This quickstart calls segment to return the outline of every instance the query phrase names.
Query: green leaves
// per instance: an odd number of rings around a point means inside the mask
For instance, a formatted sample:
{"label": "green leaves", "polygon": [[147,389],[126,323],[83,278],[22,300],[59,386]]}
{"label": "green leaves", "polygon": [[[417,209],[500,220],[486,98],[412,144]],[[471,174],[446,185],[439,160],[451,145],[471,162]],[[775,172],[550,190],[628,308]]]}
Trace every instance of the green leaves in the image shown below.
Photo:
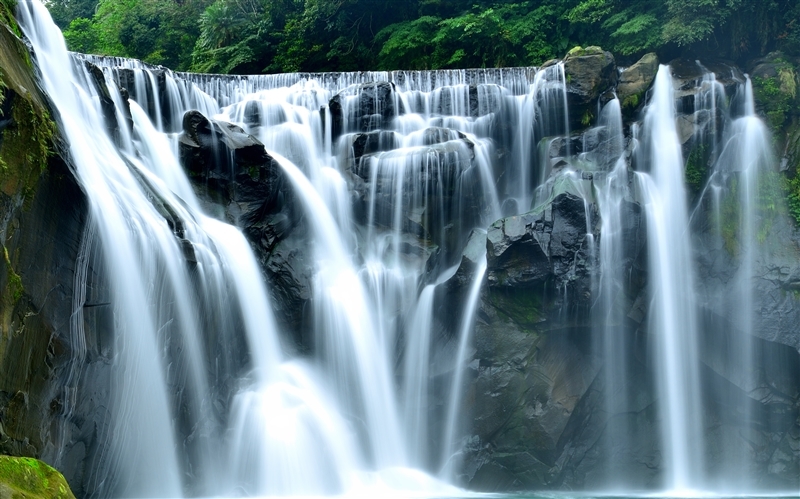
{"label": "green leaves", "polygon": [[423,16],[417,19],[388,26],[375,37],[382,47],[378,55],[379,67],[383,69],[424,69],[462,67],[492,67],[539,64],[564,52],[568,45],[568,39],[565,35],[567,25],[557,4],[564,2],[517,2],[513,3],[496,3],[488,7],[476,6],[460,15],[442,19],[434,16]]}
{"label": "green leaves", "polygon": [[91,18],[79,17],[72,19],[64,33],[69,48],[76,51],[138,58],[153,64],[162,64],[175,69],[188,69],[191,63],[192,49],[199,34],[199,16],[210,0],[163,1],[159,0],[100,0]]}
{"label": "green leaves", "polygon": [[374,69],[421,69],[536,65],[565,54],[569,47],[598,45],[624,56],[634,57],[650,51],[679,52],[683,48],[711,50],[722,57],[750,57],[777,49],[800,53],[800,4],[795,0],[405,0],[64,0],[48,0],[48,5],[57,21],[66,27],[65,36],[71,50],[136,57],[178,69],[212,72],[344,71]]}
{"label": "green leaves", "polygon": [[430,69],[438,65],[438,55],[434,56],[435,48],[431,42],[434,38],[439,28],[440,19],[432,16],[423,16],[414,20],[393,24],[380,31],[375,38],[378,43],[382,43],[382,47],[378,55],[380,69],[392,69],[396,68],[415,69]]}

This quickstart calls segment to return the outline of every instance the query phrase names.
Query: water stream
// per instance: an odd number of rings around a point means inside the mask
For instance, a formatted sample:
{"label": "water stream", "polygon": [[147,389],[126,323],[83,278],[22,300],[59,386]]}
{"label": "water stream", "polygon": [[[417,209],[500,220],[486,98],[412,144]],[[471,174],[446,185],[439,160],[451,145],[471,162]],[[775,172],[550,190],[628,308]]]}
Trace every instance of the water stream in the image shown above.
{"label": "water stream", "polygon": [[[504,216],[524,213],[566,191],[584,199],[590,260],[599,262],[592,312],[596,354],[605,359],[606,413],[629,406],[633,331],[622,310],[630,285],[621,263],[632,259],[626,245],[627,212],[636,199],[647,219],[650,299],[647,327],[658,402],[665,489],[681,494],[707,487],[696,274],[672,79],[668,66],[660,67],[640,131],[626,144],[619,100],[606,104],[594,129],[603,147],[576,155],[568,139],[559,158],[541,152],[569,133],[564,64],[538,69],[369,72],[221,77],[175,73],[123,59],[70,54],[44,6],[36,0],[19,2],[19,22],[32,44],[44,88],[55,105],[75,176],[89,199],[91,219],[80,257],[100,253],[113,299],[113,374],[103,465],[95,473],[95,496],[138,497],[327,495],[332,494],[454,496],[465,494],[455,486],[463,437],[469,434],[462,412],[474,324],[487,271],[487,258],[482,256],[447,326],[436,323],[435,297],[459,267],[468,237]],[[249,242],[239,229],[213,218],[181,166],[178,141],[183,115],[197,109],[215,123],[232,123],[259,140],[285,177],[309,234],[312,275],[308,314],[312,338],[305,351],[298,351],[278,324],[265,280]],[[740,193],[738,285],[731,299],[746,333],[733,354],[746,373],[753,372],[750,341],[753,261],[757,258],[759,173],[772,163],[763,124],[755,116],[748,82],[744,113],[722,133],[714,127],[707,135],[726,137],[713,151],[714,173],[704,193]],[[720,100],[718,83],[710,76],[695,107],[716,115]],[[617,450],[630,448],[629,428],[622,423],[607,431]],[[76,310],[85,302],[86,261],[78,261]],[[761,382],[755,372],[738,384],[755,398]],[[103,90],[118,105],[115,119],[102,113]],[[120,85],[130,91],[131,126],[125,118]],[[104,89],[97,89],[88,62],[102,69]],[[82,319],[75,316],[72,334],[82,336]],[[630,158],[643,167],[632,175]],[[600,241],[593,233],[599,213]]]}

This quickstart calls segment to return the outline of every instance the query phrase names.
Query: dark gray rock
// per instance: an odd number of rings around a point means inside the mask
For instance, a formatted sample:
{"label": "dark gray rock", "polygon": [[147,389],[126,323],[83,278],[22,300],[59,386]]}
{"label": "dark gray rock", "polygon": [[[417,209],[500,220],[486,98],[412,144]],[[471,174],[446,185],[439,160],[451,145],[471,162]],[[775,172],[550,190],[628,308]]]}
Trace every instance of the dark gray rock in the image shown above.
{"label": "dark gray rock", "polygon": [[402,103],[397,97],[393,83],[385,82],[377,82],[353,86],[341,92],[330,99],[328,107],[330,112],[332,136],[334,140],[344,133],[361,131],[366,132],[387,128],[388,124],[398,115],[404,112]]}
{"label": "dark gray rock", "polygon": [[702,92],[706,90],[701,83],[707,72],[713,73],[716,81],[721,85],[725,96],[732,97],[736,94],[740,86],[745,80],[744,75],[737,66],[729,62],[713,60],[701,61],[678,58],[668,62],[671,72],[681,113],[690,115],[696,111],[695,106],[696,97]]}
{"label": "dark gray rock", "polygon": [[133,130],[133,120],[131,114],[127,90],[120,89],[122,99],[123,107],[120,111],[125,121],[124,125],[119,123],[117,115],[117,107],[110,93],[102,70],[94,64],[84,61],[87,70],[93,84],[99,96],[101,108],[106,125],[111,136],[119,143],[121,136],[120,126],[127,126],[128,130]]}
{"label": "dark gray rock", "polygon": [[[564,433],[573,412],[597,374],[600,365],[590,354],[587,315],[581,323],[581,309],[588,310],[592,262],[587,253],[586,220],[583,200],[569,194],[561,194],[543,210],[503,219],[492,225],[486,234],[487,284],[482,292],[475,328],[474,380],[466,397],[473,435],[467,445],[463,479],[473,488],[481,490],[520,490],[540,488],[555,483],[560,473],[555,464],[564,446]],[[478,251],[469,244],[462,260],[462,268],[456,273],[454,286],[463,289]],[[562,314],[569,309],[575,316],[565,322]]]}
{"label": "dark gray rock", "polygon": [[[152,122],[156,123],[160,120],[165,131],[176,132],[180,130],[181,122],[181,116],[176,116],[171,112],[170,99],[167,92],[167,75],[169,71],[161,66],[150,66],[145,73],[139,73],[139,85],[136,84],[137,70],[126,68],[115,68],[114,72],[116,81],[120,88],[125,89],[131,99],[139,103]],[[152,76],[152,80],[148,74]]]}
{"label": "dark gray rock", "polygon": [[292,185],[277,162],[266,151],[263,144],[236,125],[209,120],[196,110],[185,113],[183,123],[184,131],[179,138],[181,161],[207,211],[240,228],[249,241],[270,285],[268,289],[277,308],[276,316],[282,327],[293,334],[296,344],[302,349],[308,348],[309,324],[306,317],[308,302],[311,298],[310,281],[313,266],[302,209],[295,202]]}

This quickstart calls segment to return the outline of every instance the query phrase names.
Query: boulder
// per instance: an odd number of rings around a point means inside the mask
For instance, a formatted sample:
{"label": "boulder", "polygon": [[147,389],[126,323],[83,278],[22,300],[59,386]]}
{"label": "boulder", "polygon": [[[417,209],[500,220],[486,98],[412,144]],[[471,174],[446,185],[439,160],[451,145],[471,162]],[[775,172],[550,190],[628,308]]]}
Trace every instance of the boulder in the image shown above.
{"label": "boulder", "polygon": [[658,70],[659,62],[657,55],[654,53],[648,53],[630,67],[625,69],[620,75],[617,87],[617,95],[624,109],[635,109],[645,102],[644,93],[650,86],[654,80]]}
{"label": "boulder", "polygon": [[612,54],[597,47],[592,46],[585,48],[577,47],[571,50],[564,59],[564,69],[567,82],[567,98],[569,109],[569,121],[572,128],[584,128],[592,122],[597,108],[597,101],[605,92],[616,84],[618,75],[615,60]]}
{"label": "boulder", "polygon": [[18,458],[7,456],[0,456],[0,497],[20,499],[75,499],[64,477],[56,470],[41,461],[30,458]]}
{"label": "boulder", "polygon": [[301,348],[308,348],[307,337],[306,304],[311,297],[310,280],[313,271],[302,211],[295,203],[292,186],[279,164],[267,153],[263,144],[236,125],[209,119],[197,111],[189,111],[183,117],[183,133],[179,136],[180,156],[181,162],[206,210],[224,221],[238,226],[250,242],[270,284],[269,290],[276,307],[276,317],[285,330],[290,331]]}
{"label": "boulder", "polygon": [[343,133],[360,131],[365,132],[388,128],[388,124],[397,116],[404,112],[402,103],[397,97],[394,84],[387,82],[376,82],[352,86],[336,94],[329,102],[328,107],[330,112],[332,136],[334,140]]}
{"label": "boulder", "polygon": [[180,160],[193,182],[204,186],[206,196],[224,203],[228,210],[229,221],[245,228],[260,220],[268,212],[277,212],[290,197],[286,190],[289,186],[280,167],[267,152],[263,144],[236,125],[208,119],[197,111],[189,111],[183,117],[183,132],[179,137]]}

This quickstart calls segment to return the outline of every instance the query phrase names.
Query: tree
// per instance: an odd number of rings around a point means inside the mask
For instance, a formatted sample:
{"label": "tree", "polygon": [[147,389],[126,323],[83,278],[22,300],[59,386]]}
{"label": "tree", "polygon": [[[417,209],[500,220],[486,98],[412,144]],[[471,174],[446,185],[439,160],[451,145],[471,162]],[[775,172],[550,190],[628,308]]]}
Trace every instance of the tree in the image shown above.
{"label": "tree", "polygon": [[67,28],[74,19],[80,18],[89,19],[93,16],[99,0],[47,0],[45,3],[54,21],[62,30]]}

